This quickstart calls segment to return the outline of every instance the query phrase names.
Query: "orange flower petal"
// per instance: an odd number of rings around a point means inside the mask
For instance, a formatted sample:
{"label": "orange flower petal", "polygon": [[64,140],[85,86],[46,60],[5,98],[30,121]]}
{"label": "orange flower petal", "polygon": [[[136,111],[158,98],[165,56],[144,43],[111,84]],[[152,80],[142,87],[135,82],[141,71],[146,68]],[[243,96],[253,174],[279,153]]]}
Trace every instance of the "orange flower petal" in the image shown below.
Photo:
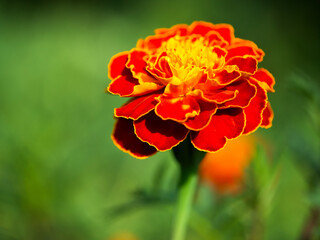
{"label": "orange flower petal", "polygon": [[227,139],[232,139],[238,137],[243,131],[245,124],[245,116],[241,108],[229,108],[231,109],[219,110],[213,115],[209,124],[209,125],[202,130],[198,132],[194,131],[191,132],[191,140],[195,148],[196,148],[202,151],[213,152],[217,151],[222,148],[223,148],[226,143]]}
{"label": "orange flower petal", "polygon": [[262,87],[268,91],[274,92],[275,91],[273,87],[274,87],[275,83],[275,81],[273,75],[267,70],[263,68],[259,68],[254,75],[250,76],[252,77],[259,82],[262,86]]}
{"label": "orange flower petal", "polygon": [[208,125],[210,121],[212,116],[216,113],[217,109],[217,105],[215,103],[202,101],[203,100],[198,100],[198,103],[200,107],[200,111],[199,115],[189,119],[183,123],[188,129],[196,131],[202,130],[204,128]]}
{"label": "orange flower petal", "polygon": [[257,66],[258,62],[257,61],[254,57],[250,56],[246,56],[244,57],[234,57],[230,59],[227,63],[227,65],[235,65],[240,69],[238,70],[246,73],[252,74],[257,70]]}
{"label": "orange flower petal", "polygon": [[199,114],[200,110],[199,104],[197,102],[194,98],[186,96],[187,97],[180,97],[174,98],[162,95],[156,99],[160,102],[156,105],[155,109],[155,113],[164,120],[168,120],[169,119],[174,120],[178,122],[182,122],[186,121],[189,117],[194,117]]}
{"label": "orange flower petal", "polygon": [[122,118],[118,118],[115,125],[113,133],[111,137],[115,145],[121,150],[129,154],[134,157],[139,158],[141,159],[146,158],[156,153],[157,149],[144,142],[141,141],[134,133],[133,120]]}
{"label": "orange flower petal", "polygon": [[156,148],[160,151],[170,150],[173,147],[177,145],[187,137],[189,130],[183,126],[183,125],[171,120],[163,120],[159,117],[152,111],[133,122],[134,126],[135,132],[138,138],[143,141],[148,143]]}
{"label": "orange flower petal", "polygon": [[270,128],[272,126],[272,122],[274,117],[273,111],[269,102],[268,101],[267,107],[264,109],[263,114],[263,121],[262,119],[261,127],[266,128]]}
{"label": "orange flower petal", "polygon": [[261,88],[259,84],[252,81],[253,85],[254,83],[257,88],[257,92],[256,95],[251,101],[249,105],[245,108],[244,107],[244,112],[246,116],[246,124],[243,135],[244,134],[248,134],[256,130],[260,125],[262,121],[263,117],[262,115],[265,108],[266,108],[267,102],[267,98],[266,91],[262,88]]}
{"label": "orange flower petal", "polygon": [[117,117],[129,118],[130,119],[136,120],[142,116],[153,110],[158,102],[158,101],[154,99],[160,95],[161,94],[152,94],[150,95],[134,98],[120,108],[116,108],[114,112],[114,116]]}
{"label": "orange flower petal", "polygon": [[129,52],[125,51],[127,52],[122,52],[117,54],[112,57],[109,63],[108,68],[108,74],[110,79],[113,80],[122,75],[123,75],[123,72],[127,70],[126,67],[126,63],[128,60],[128,54]]}

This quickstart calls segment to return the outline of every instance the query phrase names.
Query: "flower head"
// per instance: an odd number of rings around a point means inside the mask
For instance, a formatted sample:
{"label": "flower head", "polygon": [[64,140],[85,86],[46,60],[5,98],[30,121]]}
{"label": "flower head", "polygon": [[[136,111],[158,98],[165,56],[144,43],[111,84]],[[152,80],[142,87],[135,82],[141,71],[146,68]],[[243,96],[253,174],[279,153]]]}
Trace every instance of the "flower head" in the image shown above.
{"label": "flower head", "polygon": [[194,22],[190,26],[182,24],[169,28],[157,29],[154,35],[138,41],[137,46],[129,51],[119,53],[112,58],[109,64],[109,77],[112,81],[108,87],[109,93],[131,98],[124,106],[115,109],[114,114],[117,120],[112,136],[114,143],[122,150],[138,158],[145,158],[159,151],[167,151],[187,138],[188,133],[194,147],[201,151],[214,152],[224,147],[228,139],[233,139],[245,134],[251,133],[259,127],[270,127],[273,115],[267,96],[268,91],[274,91],[274,78],[266,69],[258,68],[258,62],[262,61],[264,54],[253,42],[235,37],[233,27],[227,24],[213,24],[205,22]]}

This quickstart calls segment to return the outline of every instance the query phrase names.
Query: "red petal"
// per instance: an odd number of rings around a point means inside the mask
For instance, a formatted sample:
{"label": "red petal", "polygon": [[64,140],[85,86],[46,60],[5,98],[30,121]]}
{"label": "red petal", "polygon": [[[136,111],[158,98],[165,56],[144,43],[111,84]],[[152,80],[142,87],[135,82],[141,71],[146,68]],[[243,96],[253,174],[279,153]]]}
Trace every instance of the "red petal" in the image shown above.
{"label": "red petal", "polygon": [[208,91],[204,93],[203,98],[205,100],[217,103],[217,104],[221,104],[231,100],[235,98],[237,93],[234,91],[225,90],[220,89],[216,89],[214,90]]}
{"label": "red petal", "polygon": [[121,75],[123,75],[123,71],[126,71],[126,63],[128,59],[128,52],[122,52],[113,56],[110,61],[108,67],[108,71],[109,77],[112,81],[113,80]]}
{"label": "red petal", "polygon": [[190,27],[190,33],[188,34],[199,34],[203,36],[204,36],[212,31],[214,31],[220,34],[221,37],[230,44],[231,42],[234,38],[234,30],[232,26],[228,24],[216,24],[216,25],[209,23],[199,21],[201,22],[193,22],[191,26]]}
{"label": "red petal", "polygon": [[252,47],[256,54],[256,59],[260,62],[262,61],[265,54],[262,49],[258,48],[258,46],[253,42],[249,40],[245,40],[240,38],[235,38],[233,43],[231,47],[230,45],[230,48],[242,46],[245,46]]}
{"label": "red petal", "polygon": [[155,69],[158,76],[164,78],[168,78],[172,77],[172,72],[167,59],[167,54],[166,52],[162,52],[157,59],[154,68]]}
{"label": "red petal", "polygon": [[215,53],[216,53],[218,58],[221,58],[226,56],[227,55],[227,51],[224,49],[220,47],[216,46],[215,46],[213,50],[211,51]]}
{"label": "red petal", "polygon": [[172,37],[177,36],[175,35],[181,36],[185,36],[187,33],[187,25],[182,24],[178,24],[168,29],[162,28],[163,29],[158,29],[154,32],[156,32],[156,35],[147,37],[143,42],[143,46],[149,48],[150,50],[154,49],[158,49],[162,44],[165,40],[166,41]]}
{"label": "red petal", "polygon": [[262,121],[262,116],[263,112],[266,107],[267,103],[267,95],[265,90],[258,85],[260,84],[252,82],[257,87],[257,91],[256,95],[251,101],[249,105],[245,108],[244,107],[244,112],[246,116],[246,125],[244,130],[244,134],[247,134],[252,132],[256,130],[260,125]]}
{"label": "red petal", "polygon": [[255,74],[250,77],[252,77],[258,81],[260,83],[262,83],[262,87],[266,89],[268,91],[274,92],[275,91],[273,87],[275,83],[275,80],[271,73],[267,70],[263,68],[261,68],[257,70]]}
{"label": "red petal", "polygon": [[247,80],[239,80],[225,87],[226,90],[235,92],[236,90],[237,92],[236,97],[233,99],[224,103],[222,108],[239,107],[245,107],[249,105],[250,101],[256,94],[256,88],[254,84],[250,84]]}
{"label": "red petal", "polygon": [[183,125],[171,120],[163,120],[159,117],[152,111],[138,119],[134,123],[135,132],[139,139],[143,141],[148,143],[156,148],[160,151],[170,150],[173,147],[177,145],[187,137],[189,130],[183,126]]}
{"label": "red petal", "polygon": [[258,60],[258,62],[261,58],[261,55],[252,47],[254,46],[234,46],[230,45],[233,47],[228,49],[228,53],[226,57],[226,61],[233,57],[239,56],[244,57],[242,56],[248,55],[252,56]]}
{"label": "red petal", "polygon": [[204,36],[209,32],[213,30],[215,25],[214,25],[211,23],[200,21],[196,21],[198,22],[193,22],[190,26],[190,33],[188,34],[198,34]]}
{"label": "red petal", "polygon": [[128,61],[126,65],[129,68],[135,73],[142,72],[146,74],[148,73],[145,70],[147,64],[143,58],[147,55],[147,53],[143,51],[132,49],[134,50],[130,51],[128,58]]}
{"label": "red petal", "polygon": [[114,129],[113,133],[111,137],[115,145],[121,150],[129,154],[134,157],[139,158],[141,159],[146,158],[156,153],[157,149],[144,142],[143,142],[134,134],[133,120],[126,119],[122,118],[118,118],[116,123]]}
{"label": "red petal", "polygon": [[142,84],[139,83],[139,80],[133,77],[132,74],[129,69],[125,69],[127,70],[123,71],[124,76],[120,76],[110,83],[108,87],[108,91],[113,94],[116,94],[122,97],[135,97],[144,95],[149,93],[154,92],[164,87],[165,86],[152,82],[142,82]]}
{"label": "red petal", "polygon": [[268,103],[266,108],[264,109],[263,114],[263,119],[261,125],[261,127],[266,128],[270,128],[272,125],[272,121],[274,116],[273,111],[271,107],[270,103]]}
{"label": "red petal", "polygon": [[234,38],[234,30],[232,26],[228,24],[218,24],[214,25],[214,30],[220,34],[230,45]]}
{"label": "red petal", "polygon": [[200,108],[196,100],[191,97],[187,97],[189,96],[183,97],[173,98],[165,96],[164,97],[163,95],[158,98],[159,102],[155,108],[155,113],[164,120],[169,120],[167,119],[176,120],[174,121],[182,122],[186,121],[189,117],[193,117],[199,114],[200,110]]}
{"label": "red petal", "polygon": [[145,52],[140,50],[134,49],[132,49],[129,54],[128,59],[128,61],[126,65],[129,69],[130,68],[134,78],[137,78],[142,85],[145,82],[150,82],[159,83],[146,69],[147,67],[146,58],[148,58],[148,54]]}
{"label": "red petal", "polygon": [[196,98],[200,98],[204,100],[204,101],[218,103],[216,104],[221,104],[227,101],[234,99],[236,96],[237,92],[233,91],[230,91],[224,88],[219,87],[221,88],[214,87],[210,88],[210,86],[201,84],[202,86],[198,85],[199,89],[197,89],[187,94]]}
{"label": "red petal", "polygon": [[126,96],[130,96],[133,92],[134,91],[134,87],[139,84],[138,80],[134,78],[133,77],[131,72],[129,71],[131,70],[126,69],[127,75],[121,76],[112,81],[108,87],[108,91],[113,94],[116,94],[122,97]]}
{"label": "red petal", "polygon": [[185,36],[187,32],[188,25],[184,24],[177,24],[170,28],[160,28],[155,30],[155,33],[158,35],[167,34],[165,33],[172,32],[176,32],[181,36]]}
{"label": "red petal", "polygon": [[207,41],[208,39],[208,44],[209,46],[213,46],[217,45],[223,47],[224,47],[228,44],[219,33],[211,31],[212,32],[208,32],[205,37],[206,37]]}
{"label": "red petal", "polygon": [[120,108],[116,108],[114,114],[115,117],[120,117],[129,118],[135,120],[146,114],[155,108],[155,106],[158,102],[158,101],[154,99],[160,95],[158,94],[152,94],[150,95],[134,98],[130,101],[121,107]]}
{"label": "red petal", "polygon": [[245,116],[241,108],[234,108],[232,109],[218,110],[216,114],[212,116],[211,120],[208,126],[201,130],[197,132],[191,132],[191,140],[194,146],[198,149],[203,151],[214,152],[224,147],[226,143],[227,139],[232,139],[240,136],[242,132],[245,125]]}
{"label": "red petal", "polygon": [[248,56],[246,57],[234,57],[230,59],[227,63],[227,65],[234,65],[238,66],[239,70],[246,73],[252,74],[257,70],[257,66],[258,62],[257,61],[254,57]]}
{"label": "red petal", "polygon": [[213,79],[218,82],[219,85],[225,85],[229,84],[234,81],[238,79],[241,75],[239,71],[238,72],[237,67],[233,66],[225,66],[224,69],[217,73],[215,75]]}
{"label": "red petal", "polygon": [[215,103],[202,101],[203,100],[198,100],[199,105],[200,107],[200,111],[199,115],[198,115],[193,118],[189,118],[187,121],[183,123],[188,129],[198,131],[202,129],[208,125],[211,118],[215,113],[217,110],[217,106]]}

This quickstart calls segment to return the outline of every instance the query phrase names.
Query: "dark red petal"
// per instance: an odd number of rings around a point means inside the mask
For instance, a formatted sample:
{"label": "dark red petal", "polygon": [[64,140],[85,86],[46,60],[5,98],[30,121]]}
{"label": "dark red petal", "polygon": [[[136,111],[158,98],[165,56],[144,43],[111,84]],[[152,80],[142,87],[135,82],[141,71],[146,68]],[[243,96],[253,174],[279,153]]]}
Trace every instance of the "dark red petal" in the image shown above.
{"label": "dark red petal", "polygon": [[249,105],[245,108],[244,107],[244,112],[246,116],[246,125],[244,130],[244,134],[247,134],[252,132],[256,130],[260,125],[262,121],[263,117],[262,115],[265,108],[266,108],[267,102],[267,95],[265,90],[259,86],[259,84],[252,81],[252,82],[257,88],[257,92],[255,96],[251,101]]}
{"label": "dark red petal", "polygon": [[156,153],[157,149],[144,142],[143,142],[134,134],[133,120],[121,118],[119,118],[116,123],[114,129],[113,133],[111,137],[115,145],[121,150],[125,152],[130,154],[131,156],[142,159],[150,156]]}
{"label": "dark red petal", "polygon": [[263,117],[262,122],[260,126],[264,128],[270,128],[272,125],[272,121],[274,116],[273,111],[269,102],[268,102],[267,106],[264,110],[263,113]]}
{"label": "dark red petal", "polygon": [[198,149],[203,151],[214,152],[224,147],[226,143],[227,139],[232,139],[240,136],[244,128],[245,124],[245,116],[243,112],[243,109],[239,108],[234,108],[232,109],[218,110],[212,117],[209,125],[202,130],[198,131],[191,132],[191,140],[194,146]]}
{"label": "dark red petal", "polygon": [[109,77],[112,81],[113,80],[121,75],[124,75],[122,74],[126,69],[126,63],[128,59],[128,52],[122,52],[113,56],[110,61],[108,67],[108,71]]}
{"label": "dark red petal", "polygon": [[228,61],[230,58],[238,56],[242,56],[240,57],[247,55],[253,56],[255,58],[259,61],[259,60],[261,56],[260,54],[256,52],[256,50],[252,47],[254,46],[235,46],[233,47],[228,49],[228,53],[226,57],[226,61]]}
{"label": "dark red petal", "polygon": [[237,107],[245,107],[249,105],[250,101],[256,94],[256,88],[254,84],[250,84],[247,80],[239,80],[225,87],[226,90],[231,91],[237,91],[236,97],[233,99],[224,103],[222,108]]}
{"label": "dark red petal", "polygon": [[135,98],[134,98],[120,108],[116,108],[114,112],[115,117],[120,117],[129,118],[135,120],[146,114],[152,110],[153,110],[156,105],[158,101],[154,99],[160,95],[158,94],[150,94],[152,95],[143,96]]}
{"label": "dark red petal", "polygon": [[[121,76],[112,81],[108,87],[108,91],[113,94],[116,94],[122,97],[124,96],[128,96],[133,93],[134,89],[134,86],[138,85],[139,83],[137,79],[133,78],[131,72],[128,72],[127,75]],[[129,71],[128,68],[127,71]]]}
{"label": "dark red petal", "polygon": [[164,120],[168,120],[169,119],[174,120],[179,122],[183,122],[187,120],[189,117],[193,117],[200,113],[200,109],[199,105],[197,102],[193,97],[179,97],[175,98],[164,96],[163,95],[158,98],[159,102],[156,106],[155,109],[155,113]]}
{"label": "dark red petal", "polygon": [[230,59],[227,63],[227,65],[234,65],[238,66],[239,70],[246,73],[252,74],[257,70],[257,66],[258,62],[257,61],[254,57],[248,56],[246,57],[234,57]]}
{"label": "dark red petal", "polygon": [[211,118],[215,113],[217,110],[217,106],[215,103],[211,102],[207,102],[200,100],[198,100],[199,105],[200,107],[200,111],[199,115],[198,115],[193,118],[189,118],[187,121],[183,123],[188,129],[198,131],[202,129],[208,125]]}
{"label": "dark red petal", "polygon": [[275,80],[271,73],[267,70],[263,68],[261,68],[257,70],[255,74],[250,77],[252,77],[258,81],[258,82],[262,83],[262,87],[266,89],[268,91],[274,92],[275,91],[273,87],[275,83]]}
{"label": "dark red petal", "polygon": [[135,133],[139,139],[143,141],[148,143],[156,148],[160,151],[170,150],[173,147],[177,145],[186,138],[186,137],[190,131],[181,124],[171,120],[163,120],[159,117],[152,111],[133,122],[134,123]]}

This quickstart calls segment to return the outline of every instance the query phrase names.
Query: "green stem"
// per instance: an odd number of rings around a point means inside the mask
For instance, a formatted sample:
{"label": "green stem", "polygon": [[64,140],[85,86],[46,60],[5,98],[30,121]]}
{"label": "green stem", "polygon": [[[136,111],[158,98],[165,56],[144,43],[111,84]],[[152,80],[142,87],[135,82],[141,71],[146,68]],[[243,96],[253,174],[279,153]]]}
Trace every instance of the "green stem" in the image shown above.
{"label": "green stem", "polygon": [[181,172],[180,176],[180,180],[178,194],[178,201],[176,211],[176,217],[175,219],[172,240],[184,240],[187,228],[187,225],[191,209],[198,178],[197,172],[199,163],[202,159],[204,155],[204,153],[197,151],[192,145],[189,139],[186,139],[185,141],[173,149],[174,154],[177,160],[180,165]]}
{"label": "green stem", "polygon": [[178,203],[176,211],[176,217],[175,221],[173,234],[172,239],[175,240],[182,240],[185,238],[186,228],[191,208],[196,185],[197,185],[197,176],[196,172],[189,171],[187,175],[185,176],[185,180],[179,187]]}

